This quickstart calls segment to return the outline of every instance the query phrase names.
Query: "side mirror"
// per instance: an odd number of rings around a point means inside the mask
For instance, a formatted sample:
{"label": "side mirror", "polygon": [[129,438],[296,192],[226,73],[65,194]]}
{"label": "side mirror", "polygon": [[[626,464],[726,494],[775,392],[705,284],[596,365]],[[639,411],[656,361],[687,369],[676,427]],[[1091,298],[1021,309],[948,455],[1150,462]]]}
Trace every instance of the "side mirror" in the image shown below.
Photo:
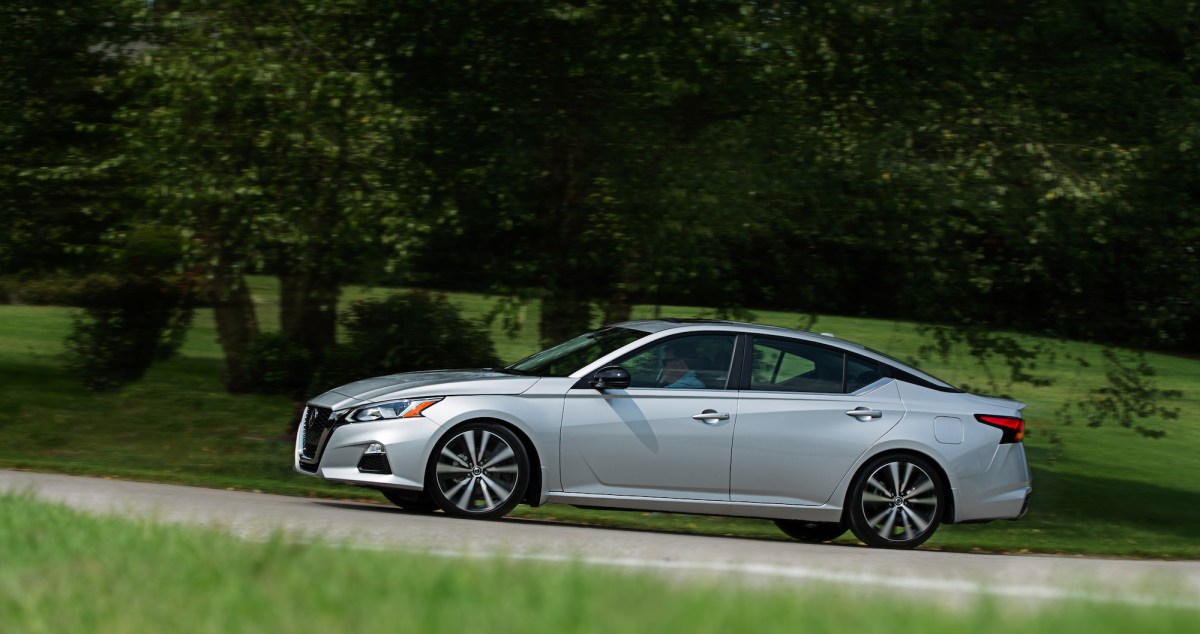
{"label": "side mirror", "polygon": [[624,389],[628,388],[631,382],[631,377],[628,371],[618,366],[608,366],[597,371],[589,383],[594,388],[598,390],[611,389]]}

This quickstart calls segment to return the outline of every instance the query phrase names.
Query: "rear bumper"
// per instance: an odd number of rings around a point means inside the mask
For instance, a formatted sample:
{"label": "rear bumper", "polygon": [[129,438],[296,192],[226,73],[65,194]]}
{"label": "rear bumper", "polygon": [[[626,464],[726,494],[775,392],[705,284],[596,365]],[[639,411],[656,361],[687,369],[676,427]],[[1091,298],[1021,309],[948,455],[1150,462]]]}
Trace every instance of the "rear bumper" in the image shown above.
{"label": "rear bumper", "polygon": [[955,523],[1004,519],[1015,520],[1024,516],[1028,510],[1032,492],[1031,476],[1022,443],[1000,444],[990,466],[985,472],[976,475],[956,477],[953,483],[955,506]]}

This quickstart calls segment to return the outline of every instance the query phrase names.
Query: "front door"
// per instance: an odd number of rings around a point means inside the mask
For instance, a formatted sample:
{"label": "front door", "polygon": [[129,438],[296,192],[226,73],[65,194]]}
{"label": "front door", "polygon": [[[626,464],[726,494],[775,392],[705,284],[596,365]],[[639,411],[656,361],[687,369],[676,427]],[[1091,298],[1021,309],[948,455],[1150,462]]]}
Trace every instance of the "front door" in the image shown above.
{"label": "front door", "polygon": [[726,390],[735,337],[723,334],[678,337],[656,343],[617,362],[631,373],[631,387],[621,390],[570,389],[566,396],[561,437],[561,475],[564,491],[574,493],[704,500],[729,500],[730,451],[737,414],[738,392]]}

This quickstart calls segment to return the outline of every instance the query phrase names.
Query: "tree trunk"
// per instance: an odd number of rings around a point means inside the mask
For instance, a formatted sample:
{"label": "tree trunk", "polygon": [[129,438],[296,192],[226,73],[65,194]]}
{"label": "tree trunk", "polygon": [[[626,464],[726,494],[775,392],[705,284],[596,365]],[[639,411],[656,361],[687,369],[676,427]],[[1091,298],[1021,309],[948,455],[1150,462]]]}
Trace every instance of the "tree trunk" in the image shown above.
{"label": "tree trunk", "polygon": [[335,342],[337,309],[340,288],[334,275],[321,275],[309,270],[296,273],[282,273],[278,276],[280,283],[280,318],[281,334],[288,339],[304,347],[315,360],[319,360],[326,349]]}
{"label": "tree trunk", "polygon": [[247,391],[248,379],[243,366],[248,349],[258,335],[258,326],[254,307],[249,290],[242,275],[227,268],[219,260],[212,276],[211,296],[219,343],[223,348],[226,366],[224,380],[227,390],[234,393]]}

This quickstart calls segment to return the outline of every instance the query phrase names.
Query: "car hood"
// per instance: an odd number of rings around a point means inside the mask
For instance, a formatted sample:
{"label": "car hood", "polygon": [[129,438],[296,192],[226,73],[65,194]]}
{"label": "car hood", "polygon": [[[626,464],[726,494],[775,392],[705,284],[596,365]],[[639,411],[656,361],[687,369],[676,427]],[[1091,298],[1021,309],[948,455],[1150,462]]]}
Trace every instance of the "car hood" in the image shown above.
{"label": "car hood", "polygon": [[335,388],[313,399],[312,403],[337,409],[380,400],[418,396],[476,395],[514,395],[526,391],[538,381],[539,377],[519,376],[484,369],[480,370],[444,370],[403,373],[365,379]]}

